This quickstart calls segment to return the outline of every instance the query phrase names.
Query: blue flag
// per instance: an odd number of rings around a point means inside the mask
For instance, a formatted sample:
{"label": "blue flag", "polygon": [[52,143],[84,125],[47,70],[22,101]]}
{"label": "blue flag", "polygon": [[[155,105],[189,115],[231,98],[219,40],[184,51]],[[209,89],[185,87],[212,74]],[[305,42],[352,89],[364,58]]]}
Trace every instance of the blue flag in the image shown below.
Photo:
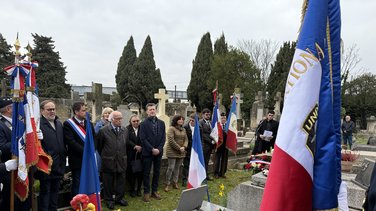
{"label": "blue flag", "polygon": [[88,195],[91,203],[92,203],[96,206],[96,210],[101,210],[100,189],[100,185],[97,165],[96,158],[93,135],[91,126],[90,121],[89,115],[90,114],[86,113],[86,123],[87,121],[86,130],[86,136],[85,140],[83,157],[82,164],[81,172],[80,181],[79,193]]}
{"label": "blue flag", "polygon": [[341,24],[339,0],[328,0],[328,4],[327,8],[328,12],[327,18],[324,57],[321,62],[322,66],[322,73],[321,82],[318,111],[318,116],[316,134],[316,147],[314,159],[313,196],[313,210],[326,210],[338,207],[338,194],[341,181],[341,172],[340,168],[341,152],[340,143],[341,145],[340,122],[341,99],[340,58],[340,34]]}

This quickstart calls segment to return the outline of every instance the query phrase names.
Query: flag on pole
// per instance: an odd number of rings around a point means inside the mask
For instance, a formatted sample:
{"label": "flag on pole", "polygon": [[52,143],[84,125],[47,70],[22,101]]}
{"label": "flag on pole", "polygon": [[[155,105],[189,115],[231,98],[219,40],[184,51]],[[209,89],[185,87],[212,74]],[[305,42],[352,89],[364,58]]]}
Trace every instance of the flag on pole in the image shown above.
{"label": "flag on pole", "polygon": [[212,124],[211,122],[212,130],[210,136],[215,140],[217,148],[222,145],[223,141],[223,130],[222,125],[220,119],[220,113],[218,105],[218,100],[217,100],[214,107],[213,111]]}
{"label": "flag on pole", "polygon": [[205,180],[206,176],[205,164],[203,154],[201,141],[199,123],[197,113],[195,116],[195,123],[193,135],[192,140],[192,148],[191,152],[189,169],[188,180],[187,188],[196,188],[202,185],[200,184]]}
{"label": "flag on pole", "polygon": [[234,93],[232,100],[230,111],[229,115],[228,116],[226,124],[226,128],[225,130],[227,133],[226,147],[235,154],[236,154],[237,150],[237,125],[236,106],[236,97]]}
{"label": "flag on pole", "polygon": [[334,109],[340,103],[334,103],[332,99],[338,99],[332,95],[338,93],[338,82],[333,82],[339,79],[339,65],[335,70],[331,59],[340,59],[331,52],[337,51],[337,46],[332,45],[331,41],[336,43],[340,40],[330,40],[338,37],[331,36],[332,30],[339,30],[339,19],[332,19],[331,15],[339,15],[339,0],[325,0],[323,1],[309,1],[302,25],[296,49],[286,84],[284,109],[281,118],[272,161],[260,209],[261,211],[278,210],[294,211],[299,210],[328,210],[337,208],[337,187],[338,173],[337,165],[338,157],[337,148],[338,136],[335,131],[334,125],[338,126],[336,118],[340,118],[337,112],[333,113]]}
{"label": "flag on pole", "polygon": [[93,203],[98,211],[102,210],[101,208],[99,177],[98,172],[95,152],[93,135],[91,126],[90,122],[89,113],[86,113],[86,120],[87,124],[86,129],[86,133],[83,156],[81,172],[80,178],[80,182],[79,193],[88,195],[90,203]]}

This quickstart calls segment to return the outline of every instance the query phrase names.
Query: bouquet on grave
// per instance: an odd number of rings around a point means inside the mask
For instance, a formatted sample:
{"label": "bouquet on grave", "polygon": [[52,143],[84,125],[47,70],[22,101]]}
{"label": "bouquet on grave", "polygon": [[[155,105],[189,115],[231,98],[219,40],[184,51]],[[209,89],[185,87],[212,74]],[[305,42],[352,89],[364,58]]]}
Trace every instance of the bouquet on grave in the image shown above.
{"label": "bouquet on grave", "polygon": [[270,164],[272,157],[271,153],[264,153],[266,154],[251,155],[249,159],[247,159],[247,164],[244,165],[244,169],[252,172],[252,175],[258,173],[262,171],[265,176],[267,176],[269,170]]}

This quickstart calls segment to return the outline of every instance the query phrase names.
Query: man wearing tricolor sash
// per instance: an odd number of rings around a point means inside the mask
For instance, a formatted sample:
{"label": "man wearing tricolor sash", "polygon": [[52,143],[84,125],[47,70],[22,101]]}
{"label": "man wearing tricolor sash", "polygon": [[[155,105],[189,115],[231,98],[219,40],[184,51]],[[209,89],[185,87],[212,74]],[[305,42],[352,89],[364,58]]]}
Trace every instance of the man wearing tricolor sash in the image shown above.
{"label": "man wearing tricolor sash", "polygon": [[86,126],[91,123],[85,121],[86,107],[83,102],[77,102],[73,104],[72,109],[74,116],[71,118],[65,121],[63,125],[64,141],[67,148],[68,159],[70,168],[72,172],[72,187],[71,191],[72,197],[78,194],[80,181],[82,161],[84,148],[84,143],[86,135]]}

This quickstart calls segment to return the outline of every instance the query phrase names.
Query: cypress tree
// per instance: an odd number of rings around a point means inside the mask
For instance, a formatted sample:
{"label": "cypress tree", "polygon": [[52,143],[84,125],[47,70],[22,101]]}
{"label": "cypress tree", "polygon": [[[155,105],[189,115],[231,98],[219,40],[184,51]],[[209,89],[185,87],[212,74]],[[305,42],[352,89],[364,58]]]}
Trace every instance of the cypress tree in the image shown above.
{"label": "cypress tree", "polygon": [[38,86],[39,96],[43,97],[54,98],[68,98],[70,95],[71,86],[66,83],[66,68],[63,63],[60,59],[59,52],[54,50],[55,49],[54,42],[51,37],[47,37],[36,34],[32,34],[34,41],[34,48],[32,51],[33,56],[31,60],[39,62],[39,66],[36,71],[37,82]]}
{"label": "cypress tree", "polygon": [[133,69],[133,66],[137,58],[136,54],[136,50],[135,50],[133,37],[131,36],[123,50],[122,55],[119,60],[118,64],[117,73],[115,77],[116,80],[117,90],[122,100],[123,99],[124,99],[130,91],[129,84],[129,78],[132,73]]}
{"label": "cypress tree", "polygon": [[[11,48],[11,44],[10,46],[0,32],[0,78],[2,79],[4,78],[9,79],[5,71],[2,69],[13,64],[14,62],[14,56],[12,55]],[[8,79],[7,81],[9,81]]]}
{"label": "cypress tree", "polygon": [[215,87],[208,87],[208,80],[211,73],[211,69],[213,58],[213,52],[212,43],[210,37],[210,32],[204,34],[199,44],[195,58],[193,61],[191,76],[191,79],[187,91],[188,98],[192,103],[196,105],[199,112],[204,108],[210,108],[213,106],[212,97],[212,89]]}
{"label": "cypress tree", "polygon": [[222,33],[221,37],[216,40],[214,46],[214,56],[217,55],[223,55],[227,53],[228,53],[228,46],[226,42],[224,34]]}
{"label": "cypress tree", "polygon": [[150,102],[157,102],[154,98],[154,93],[157,93],[159,88],[165,88],[161,77],[160,70],[156,68],[152,47],[152,44],[150,36],[147,36],[143,47],[133,67],[134,69],[130,75],[129,80],[130,87],[129,88],[131,94],[136,96],[143,106]]}
{"label": "cypress tree", "polygon": [[277,92],[281,92],[283,100],[285,88],[287,78],[293,58],[296,46],[296,42],[284,42],[279,51],[276,57],[276,61],[271,65],[271,71],[270,75],[268,79],[266,91],[268,92],[268,97],[266,101],[267,107],[274,110],[274,98]]}

